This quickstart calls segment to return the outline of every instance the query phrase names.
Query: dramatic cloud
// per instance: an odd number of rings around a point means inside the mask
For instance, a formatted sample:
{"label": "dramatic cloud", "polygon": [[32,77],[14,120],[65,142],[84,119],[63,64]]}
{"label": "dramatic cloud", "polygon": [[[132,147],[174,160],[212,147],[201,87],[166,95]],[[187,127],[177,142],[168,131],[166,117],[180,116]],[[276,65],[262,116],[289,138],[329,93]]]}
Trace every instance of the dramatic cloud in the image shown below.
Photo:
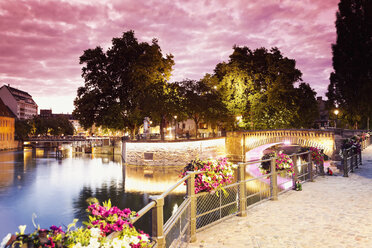
{"label": "dramatic cloud", "polygon": [[0,83],[7,84],[29,92],[41,108],[52,108],[54,112],[72,112],[77,88],[83,84],[79,59],[85,49],[101,46],[105,48],[110,46],[112,37],[119,37],[125,31],[134,30],[139,40],[148,42],[157,37],[164,53],[174,54],[176,64],[174,68],[172,80],[181,80],[185,78],[200,79],[206,73],[211,73],[218,62],[227,61],[234,45],[247,46],[253,49],[260,47],[278,47],[284,55],[297,61],[297,66],[303,73],[303,80],[308,83],[321,95],[325,94],[332,69],[331,56],[331,44],[335,42],[336,37],[334,23],[338,0],[268,0],[264,1],[254,0],[167,0],[65,1],[14,0],[0,2],[0,67]]}

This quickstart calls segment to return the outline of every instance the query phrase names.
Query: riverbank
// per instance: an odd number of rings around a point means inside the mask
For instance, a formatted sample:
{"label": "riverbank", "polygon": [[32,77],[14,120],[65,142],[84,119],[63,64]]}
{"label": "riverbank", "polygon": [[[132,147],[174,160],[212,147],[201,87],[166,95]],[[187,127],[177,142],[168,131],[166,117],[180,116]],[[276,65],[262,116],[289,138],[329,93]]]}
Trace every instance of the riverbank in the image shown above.
{"label": "riverbank", "polygon": [[197,234],[197,242],[188,246],[195,248],[233,247],[276,248],[289,247],[293,248],[354,247],[368,248],[372,247],[372,206],[370,202],[372,195],[372,145],[363,150],[363,165],[347,178],[340,176],[332,176],[318,177],[315,181],[304,184],[302,192],[292,191],[279,196],[279,201],[268,201],[249,209],[246,217],[234,217],[216,225]]}

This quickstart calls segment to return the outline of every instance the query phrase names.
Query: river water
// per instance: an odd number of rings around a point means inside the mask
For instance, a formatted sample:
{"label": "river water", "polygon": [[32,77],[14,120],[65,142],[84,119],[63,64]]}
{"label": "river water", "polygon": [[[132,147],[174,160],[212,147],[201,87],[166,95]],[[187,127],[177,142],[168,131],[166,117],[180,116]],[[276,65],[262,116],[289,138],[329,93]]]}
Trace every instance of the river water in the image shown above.
{"label": "river water", "polygon": [[[120,156],[71,155],[62,159],[56,159],[54,151],[39,149],[32,151],[31,149],[22,151],[0,151],[0,240],[8,233],[13,233],[18,230],[18,225],[27,225],[26,233],[33,232],[32,216],[36,213],[35,223],[42,228],[47,228],[53,225],[67,226],[75,218],[79,218],[79,224],[87,218],[85,210],[89,204],[85,201],[90,197],[96,197],[100,202],[111,199],[112,203],[120,208],[129,208],[137,212],[150,201],[149,196],[162,193],[179,180],[179,173],[182,168],[132,166],[123,164]],[[166,220],[182,201],[186,187],[182,185],[177,188],[176,192],[165,198],[164,215]],[[140,229],[150,234],[150,214],[146,214],[135,226]]]}

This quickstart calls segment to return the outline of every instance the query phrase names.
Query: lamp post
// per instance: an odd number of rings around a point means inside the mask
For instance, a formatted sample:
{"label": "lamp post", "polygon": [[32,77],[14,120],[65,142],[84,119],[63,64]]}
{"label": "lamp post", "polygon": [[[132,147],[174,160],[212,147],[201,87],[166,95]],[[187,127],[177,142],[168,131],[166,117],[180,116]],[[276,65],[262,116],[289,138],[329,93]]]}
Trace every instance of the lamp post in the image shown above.
{"label": "lamp post", "polygon": [[240,116],[236,116],[237,125],[237,129],[239,126],[239,122],[240,122],[242,118],[241,114]]}
{"label": "lamp post", "polygon": [[175,122],[175,139],[177,139],[177,116],[174,116]]}
{"label": "lamp post", "polygon": [[334,114],[336,115],[335,128],[337,128],[337,119],[339,111],[337,108],[335,111],[334,109]]}

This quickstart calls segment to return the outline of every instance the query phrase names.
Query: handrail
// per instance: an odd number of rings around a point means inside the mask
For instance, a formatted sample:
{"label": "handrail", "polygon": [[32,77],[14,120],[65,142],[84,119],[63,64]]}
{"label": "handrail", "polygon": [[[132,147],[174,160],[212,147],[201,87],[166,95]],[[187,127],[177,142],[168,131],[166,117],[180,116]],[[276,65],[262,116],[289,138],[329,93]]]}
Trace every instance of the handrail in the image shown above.
{"label": "handrail", "polygon": [[132,218],[131,218],[130,222],[133,224],[144,215],[149,211],[155,206],[156,206],[156,201],[152,201],[149,203],[139,211],[137,212],[137,216]]}
{"label": "handrail", "polygon": [[[153,200],[151,202],[147,204],[147,205],[137,212],[137,216],[132,218],[130,222],[133,224],[144,215],[154,207],[156,206],[156,202],[157,201]],[[163,198],[163,199],[176,188],[184,182],[191,176],[189,174],[184,177],[180,179],[177,183],[172,186],[166,191],[159,196],[159,198]]]}
{"label": "handrail", "polygon": [[175,184],[172,186],[166,191],[160,195],[160,198],[164,198],[175,189],[189,178],[191,176],[188,174],[181,179]]}

